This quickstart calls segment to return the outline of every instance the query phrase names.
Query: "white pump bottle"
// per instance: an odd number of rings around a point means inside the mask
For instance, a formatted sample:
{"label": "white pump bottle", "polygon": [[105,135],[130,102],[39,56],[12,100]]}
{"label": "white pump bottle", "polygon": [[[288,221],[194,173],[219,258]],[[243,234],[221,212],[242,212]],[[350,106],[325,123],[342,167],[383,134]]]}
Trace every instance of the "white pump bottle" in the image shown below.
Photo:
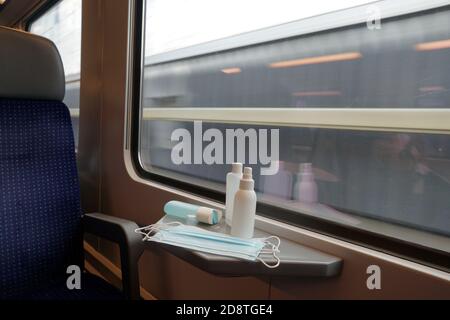
{"label": "white pump bottle", "polygon": [[239,190],[236,194],[234,201],[234,210],[231,231],[231,235],[242,238],[253,238],[256,210],[257,197],[254,188],[254,181],[252,178],[252,169],[247,166],[244,170],[244,175],[240,182]]}

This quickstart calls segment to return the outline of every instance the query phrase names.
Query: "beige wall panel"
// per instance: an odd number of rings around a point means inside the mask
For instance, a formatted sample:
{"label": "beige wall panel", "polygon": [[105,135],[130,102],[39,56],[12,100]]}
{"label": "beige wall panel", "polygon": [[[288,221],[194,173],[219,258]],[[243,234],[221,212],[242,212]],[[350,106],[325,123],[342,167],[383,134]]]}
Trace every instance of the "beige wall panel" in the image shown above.
{"label": "beige wall panel", "polygon": [[100,1],[94,0],[83,0],[83,13],[81,63],[80,111],[78,159],[78,167],[80,179],[82,204],[83,208],[85,212],[94,212],[99,210],[100,180],[101,151],[100,147],[101,139],[101,120],[103,93],[102,87],[103,71],[103,50],[103,22]]}
{"label": "beige wall panel", "polygon": [[333,279],[305,279],[301,280],[287,279],[272,279],[271,295],[271,299],[450,299],[450,293],[449,284],[432,277],[427,277],[422,274],[396,268],[391,265],[384,263],[378,263],[382,271],[381,290],[369,290],[366,285],[367,276],[366,271],[366,263],[359,264],[350,262],[345,265],[343,273],[340,277]]}
{"label": "beige wall panel", "polygon": [[[161,250],[146,251],[142,259],[140,266],[141,283],[147,288],[147,287],[156,289],[151,293],[159,299],[235,299],[239,300],[246,299],[268,299],[269,295],[269,287],[267,279],[258,279],[249,277],[241,278],[228,278],[211,275]],[[153,272],[148,272],[150,267]]]}
{"label": "beige wall panel", "polygon": [[[450,284],[448,275],[444,281],[445,272],[436,272],[430,268],[422,266],[380,253],[365,250],[360,248],[353,250],[348,247],[357,247],[352,245],[343,246],[305,236],[296,238],[301,243],[342,258],[344,262],[342,272],[339,277],[328,279],[272,279],[271,299],[450,299]],[[368,278],[367,269],[369,265],[378,265],[381,270],[381,290],[369,290],[366,283]],[[422,273],[414,268],[422,268]]]}

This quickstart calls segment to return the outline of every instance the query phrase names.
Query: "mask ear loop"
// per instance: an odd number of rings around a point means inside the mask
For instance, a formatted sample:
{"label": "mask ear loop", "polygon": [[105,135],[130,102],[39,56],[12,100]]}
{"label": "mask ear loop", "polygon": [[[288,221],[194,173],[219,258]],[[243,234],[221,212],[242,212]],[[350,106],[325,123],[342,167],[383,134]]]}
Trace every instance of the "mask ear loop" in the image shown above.
{"label": "mask ear loop", "polygon": [[135,229],[135,232],[144,236],[145,237],[141,240],[144,241],[149,240],[147,239],[151,237],[151,233],[152,234],[161,230],[161,226],[157,224],[152,224],[154,225],[149,225],[144,227]]}
{"label": "mask ear loop", "polygon": [[148,226],[147,226],[135,229],[135,232],[144,236],[145,237],[141,240],[143,241],[147,240],[146,239],[149,235],[154,229],[154,225],[150,225]]}
{"label": "mask ear loop", "polygon": [[152,236],[152,234],[156,233],[162,230],[166,229],[170,227],[174,227],[178,226],[183,225],[182,223],[175,221],[171,222],[162,224],[156,223],[158,224],[154,224],[140,228],[135,229],[135,232],[144,236],[143,240],[141,241],[146,241],[150,239]]}
{"label": "mask ear loop", "polygon": [[[273,265],[268,264],[268,263],[258,256],[257,259],[267,267],[272,269],[277,267],[281,264],[281,260],[277,254],[278,253],[280,252],[279,247],[281,243],[281,241],[279,237],[275,236],[271,236],[267,238],[266,238],[264,242],[265,243],[265,247],[268,246],[271,248],[266,248],[261,250],[261,253],[271,253],[276,260],[276,263]],[[274,239],[278,242],[275,244],[269,241],[269,239]]]}
{"label": "mask ear loop", "polygon": [[[280,252],[279,248],[281,241],[279,237],[275,236],[269,236],[264,241],[264,246],[260,253],[267,253],[272,254],[276,261],[275,265],[271,265],[259,257],[255,258],[269,268],[276,268],[281,264],[281,260],[276,253]],[[165,229],[169,228],[183,225],[182,223],[175,221],[176,222],[171,222],[163,224],[155,224],[140,228],[135,229],[135,232],[140,234],[145,237],[141,241],[146,241],[152,239],[152,234]],[[268,240],[273,239],[277,241],[277,243],[273,243]],[[268,246],[270,248],[264,248]]]}

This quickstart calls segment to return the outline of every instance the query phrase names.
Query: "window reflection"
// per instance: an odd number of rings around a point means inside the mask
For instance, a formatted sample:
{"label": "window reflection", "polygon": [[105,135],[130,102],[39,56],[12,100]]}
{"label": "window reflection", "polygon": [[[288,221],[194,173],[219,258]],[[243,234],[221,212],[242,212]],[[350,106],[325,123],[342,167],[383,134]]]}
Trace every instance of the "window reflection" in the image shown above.
{"label": "window reflection", "polygon": [[[255,176],[255,184],[261,200],[266,200],[277,205],[321,215],[326,211],[333,217],[356,224],[357,219],[339,213],[349,213],[395,223],[450,236],[450,202],[447,198],[450,194],[450,137],[446,135],[374,132],[309,128],[294,128],[280,127],[280,162],[278,174],[271,176]],[[174,165],[171,161],[171,150],[176,143],[170,141],[171,132],[176,128],[187,128],[193,134],[193,123],[166,121],[152,121],[148,120],[143,123],[143,135],[147,138],[142,141],[141,155],[144,166],[147,170],[163,169],[204,180],[205,185],[212,181],[224,185],[225,176],[229,169],[229,165]],[[301,166],[307,163],[311,164],[318,192],[317,203],[299,200],[298,187],[301,177]],[[220,129],[225,136],[225,129],[271,128],[258,126],[213,124],[203,123],[203,129],[214,128]],[[254,166],[254,172],[259,172],[258,166]]]}

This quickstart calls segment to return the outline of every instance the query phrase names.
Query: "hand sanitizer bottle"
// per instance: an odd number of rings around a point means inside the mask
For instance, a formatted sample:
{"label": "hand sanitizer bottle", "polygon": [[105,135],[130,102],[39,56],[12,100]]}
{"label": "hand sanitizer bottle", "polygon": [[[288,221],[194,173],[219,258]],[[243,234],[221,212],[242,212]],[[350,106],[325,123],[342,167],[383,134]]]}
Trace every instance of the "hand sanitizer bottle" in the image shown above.
{"label": "hand sanitizer bottle", "polygon": [[231,226],[233,214],[233,206],[235,195],[239,188],[240,181],[242,177],[242,169],[243,165],[240,163],[233,163],[231,172],[227,174],[226,181],[226,204],[225,219],[227,226]]}
{"label": "hand sanitizer bottle", "polygon": [[244,175],[240,182],[239,190],[236,194],[234,201],[233,220],[232,219],[231,235],[242,238],[253,238],[256,210],[257,197],[254,188],[254,181],[252,178],[252,169],[246,167],[244,170]]}
{"label": "hand sanitizer bottle", "polygon": [[300,165],[300,172],[297,176],[297,182],[295,188],[295,196],[294,194],[295,199],[305,203],[317,203],[318,199],[318,188],[314,178],[314,175],[311,163],[304,163]]}

